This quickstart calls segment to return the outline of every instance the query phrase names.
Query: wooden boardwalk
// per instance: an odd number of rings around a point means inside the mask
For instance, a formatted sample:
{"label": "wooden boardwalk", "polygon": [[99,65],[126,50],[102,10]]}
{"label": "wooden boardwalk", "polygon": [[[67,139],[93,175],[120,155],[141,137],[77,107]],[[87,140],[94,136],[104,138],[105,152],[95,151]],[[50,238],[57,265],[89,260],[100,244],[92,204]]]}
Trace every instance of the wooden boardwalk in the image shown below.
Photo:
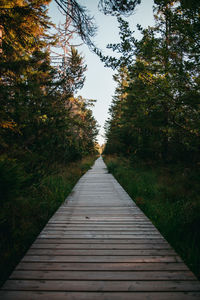
{"label": "wooden boardwalk", "polygon": [[130,300],[171,300],[200,299],[200,283],[173,250],[148,219],[134,203],[127,194],[117,182],[112,175],[107,173],[106,167],[101,158],[99,158],[92,169],[81,178],[66,201],[53,216],[4,285],[0,294],[0,299],[6,300],[10,299],[17,300],[38,300],[42,299],[49,300]]}

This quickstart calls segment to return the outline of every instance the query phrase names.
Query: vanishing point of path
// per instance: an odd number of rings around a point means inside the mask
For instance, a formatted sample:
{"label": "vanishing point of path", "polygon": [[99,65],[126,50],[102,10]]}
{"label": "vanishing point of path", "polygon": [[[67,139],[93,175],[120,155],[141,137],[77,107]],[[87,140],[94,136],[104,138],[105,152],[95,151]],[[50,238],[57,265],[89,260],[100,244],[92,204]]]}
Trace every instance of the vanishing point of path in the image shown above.
{"label": "vanishing point of path", "polygon": [[66,201],[53,216],[4,285],[0,294],[0,299],[7,300],[44,300],[130,300],[171,300],[200,299],[200,283],[195,277],[148,219],[134,203],[114,178],[107,170],[103,160],[99,158],[92,169],[81,178]]}

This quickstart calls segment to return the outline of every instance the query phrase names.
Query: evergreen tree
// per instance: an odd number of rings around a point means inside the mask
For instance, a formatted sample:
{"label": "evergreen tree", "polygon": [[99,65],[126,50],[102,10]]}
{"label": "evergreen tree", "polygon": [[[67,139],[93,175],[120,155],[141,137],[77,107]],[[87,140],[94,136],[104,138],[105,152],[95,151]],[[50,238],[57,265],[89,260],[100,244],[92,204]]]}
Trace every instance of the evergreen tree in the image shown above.
{"label": "evergreen tree", "polygon": [[85,77],[84,72],[86,71],[87,67],[88,66],[84,65],[83,59],[84,58],[79,55],[77,50],[73,47],[71,47],[71,53],[65,58],[63,58],[62,75],[64,80],[63,81],[63,91],[69,96],[73,96],[78,90],[82,88],[85,80]]}
{"label": "evergreen tree", "polygon": [[[28,168],[37,169],[41,163],[47,165],[51,162],[56,161],[68,162],[68,161],[81,156],[90,151],[94,145],[95,134],[91,135],[90,145],[88,144],[89,149],[83,150],[75,145],[79,143],[73,133],[77,125],[74,115],[74,103],[70,99],[84,83],[84,72],[86,68],[83,63],[83,59],[73,47],[71,53],[63,65],[63,72],[60,73],[50,65],[49,46],[52,45],[54,37],[47,34],[47,30],[51,25],[47,16],[47,4],[51,1],[16,1],[11,2],[9,1],[4,1],[4,5],[1,11],[3,28],[3,52],[0,58],[0,64],[1,76],[0,87],[1,91],[0,96],[1,105],[0,112],[0,149],[1,153],[24,161]],[[96,124],[92,117],[87,121],[87,126],[90,127],[89,121],[94,125],[94,133]],[[80,122],[80,126],[84,130],[86,130],[84,122]],[[84,111],[90,112],[85,106]]]}
{"label": "evergreen tree", "polygon": [[[128,28],[128,23],[119,18],[121,43],[107,46],[122,54],[119,59],[111,57],[104,57],[100,55],[105,64],[117,69],[120,75],[123,66],[127,66],[128,78],[129,78],[127,86],[123,88],[119,95],[123,96],[126,92],[126,97],[122,100],[118,95],[117,100],[114,98],[111,110],[111,118],[108,122],[107,127],[107,136],[108,140],[107,147],[112,144],[114,136],[115,143],[120,143],[122,153],[136,154],[140,157],[150,159],[154,158],[158,159],[162,158],[165,161],[171,161],[175,159],[190,160],[197,160],[200,141],[199,138],[199,84],[198,80],[199,76],[199,58],[197,54],[199,39],[199,33],[196,29],[199,23],[198,15],[198,10],[192,10],[183,8],[177,1],[160,1],[154,10],[156,22],[155,26],[144,29],[139,26],[138,27],[142,35],[141,41],[134,40],[134,33]],[[121,113],[116,114],[116,111]]]}

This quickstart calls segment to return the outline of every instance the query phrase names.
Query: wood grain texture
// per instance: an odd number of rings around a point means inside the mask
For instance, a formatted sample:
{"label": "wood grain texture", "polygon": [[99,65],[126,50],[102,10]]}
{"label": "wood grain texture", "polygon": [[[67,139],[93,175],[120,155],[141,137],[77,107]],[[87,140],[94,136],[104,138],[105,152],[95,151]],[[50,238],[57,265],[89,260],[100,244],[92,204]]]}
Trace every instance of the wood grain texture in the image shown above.
{"label": "wood grain texture", "polygon": [[52,217],[4,285],[0,293],[0,299],[7,300],[100,300],[142,300],[146,299],[153,300],[179,300],[200,299],[200,283],[150,221],[137,206],[117,182],[112,175],[107,173],[105,165],[100,157],[96,162],[93,168],[84,175],[79,181],[72,192],[63,204]]}
{"label": "wood grain texture", "polygon": [[184,263],[161,263],[163,262],[157,263],[156,262],[150,263],[121,263],[123,262],[117,263],[108,263],[110,262],[102,263],[88,263],[82,262],[84,263],[70,262],[66,263],[52,262],[43,262],[39,263],[29,262],[20,262],[16,268],[16,270],[27,270],[31,271],[36,270],[49,271],[61,271],[59,270],[66,271],[70,270],[73,271],[111,271],[122,271],[120,272],[127,271],[188,271],[188,269]]}
{"label": "wood grain texture", "polygon": [[161,281],[149,280],[147,281],[143,280],[139,281],[133,280],[119,281],[108,280],[110,281],[100,280],[51,280],[8,280],[4,286],[4,290],[27,290],[34,291],[32,290],[45,291],[84,291],[93,291],[100,292],[104,291],[111,292],[127,292],[132,291],[139,292],[143,291],[150,292],[154,291],[159,292],[164,292],[178,291],[187,292],[199,291],[199,282],[190,280],[186,281],[174,281]]}
{"label": "wood grain texture", "polygon": [[2,291],[0,294],[0,299],[7,300],[147,300],[145,299],[152,300],[200,300],[200,292],[136,292],[138,293],[132,292],[125,292],[127,293],[121,292],[70,292],[50,291],[52,292],[46,291],[6,291]]}

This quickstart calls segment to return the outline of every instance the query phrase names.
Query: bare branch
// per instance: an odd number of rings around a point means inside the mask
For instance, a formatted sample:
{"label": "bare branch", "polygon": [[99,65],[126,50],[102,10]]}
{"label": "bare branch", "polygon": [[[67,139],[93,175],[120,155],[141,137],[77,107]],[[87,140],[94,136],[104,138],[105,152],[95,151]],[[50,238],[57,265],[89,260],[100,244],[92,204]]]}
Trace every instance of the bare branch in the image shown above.
{"label": "bare branch", "polygon": [[122,15],[128,16],[132,14],[136,6],[141,3],[141,0],[100,0],[98,6],[100,11],[107,15],[113,15],[117,16]]}
{"label": "bare branch", "polygon": [[70,19],[72,23],[72,24],[83,41],[85,43],[90,47],[93,48],[94,46],[92,39],[96,33],[96,29],[97,29],[94,22],[94,18],[90,16],[86,8],[85,7],[78,4],[76,0],[55,0],[55,1],[62,10]]}

